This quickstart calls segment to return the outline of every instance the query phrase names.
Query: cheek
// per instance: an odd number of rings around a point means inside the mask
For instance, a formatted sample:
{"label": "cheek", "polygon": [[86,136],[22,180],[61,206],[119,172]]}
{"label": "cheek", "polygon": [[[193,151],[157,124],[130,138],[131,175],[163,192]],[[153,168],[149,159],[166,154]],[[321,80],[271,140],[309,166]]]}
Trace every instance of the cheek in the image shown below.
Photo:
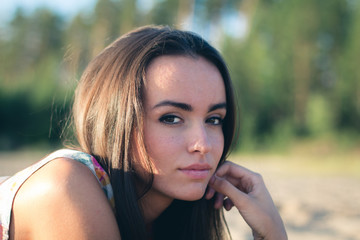
{"label": "cheek", "polygon": [[157,155],[161,154],[160,155],[173,152],[174,151],[181,145],[182,141],[180,136],[173,136],[171,135],[167,132],[162,133],[161,131],[153,131],[152,133],[148,132],[148,134],[145,134],[145,144],[147,151],[150,156]]}
{"label": "cheek", "polygon": [[213,147],[212,147],[214,158],[216,159],[217,163],[218,164],[222,155],[224,147],[224,137],[222,132],[219,133],[214,135],[211,139],[212,139],[211,143]]}
{"label": "cheek", "polygon": [[181,134],[171,134],[171,131],[167,130],[168,131],[163,131],[163,129],[155,126],[150,126],[148,125],[144,132],[144,141],[148,155],[153,165],[153,168],[155,172],[161,168],[164,168],[169,163],[169,159],[173,159],[175,155],[179,155],[182,145],[183,147],[183,142]]}

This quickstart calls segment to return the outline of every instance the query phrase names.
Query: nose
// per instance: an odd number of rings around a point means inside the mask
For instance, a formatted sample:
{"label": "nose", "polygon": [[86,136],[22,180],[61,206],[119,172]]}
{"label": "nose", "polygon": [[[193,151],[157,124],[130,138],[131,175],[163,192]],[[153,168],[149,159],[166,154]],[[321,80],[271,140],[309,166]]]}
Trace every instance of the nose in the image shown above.
{"label": "nose", "polygon": [[190,129],[189,130],[189,135],[190,135],[189,139],[188,151],[191,153],[197,152],[203,155],[211,151],[212,147],[209,135],[207,131],[205,126],[201,125],[202,126],[197,126]]}

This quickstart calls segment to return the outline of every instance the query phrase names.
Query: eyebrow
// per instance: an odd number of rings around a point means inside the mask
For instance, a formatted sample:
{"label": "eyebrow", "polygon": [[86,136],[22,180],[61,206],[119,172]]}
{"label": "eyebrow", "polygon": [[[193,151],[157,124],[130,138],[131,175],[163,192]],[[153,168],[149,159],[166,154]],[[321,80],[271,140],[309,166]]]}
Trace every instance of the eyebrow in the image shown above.
{"label": "eyebrow", "polygon": [[164,106],[171,106],[181,109],[185,111],[192,111],[193,109],[191,105],[184,103],[177,102],[173,101],[165,100],[166,101],[162,101],[154,106],[153,109],[156,108]]}
{"label": "eyebrow", "polygon": [[[162,101],[154,106],[153,109],[156,108],[164,106],[170,106],[175,107],[181,109],[185,111],[191,112],[193,109],[194,108],[190,105],[185,103],[178,102],[166,100],[164,101]],[[214,111],[218,109],[222,109],[223,107],[225,110],[227,106],[225,102],[224,103],[220,103],[216,104],[210,106],[208,112],[210,112]]]}
{"label": "eyebrow", "polygon": [[223,103],[215,104],[211,106],[210,107],[208,111],[209,112],[216,111],[214,110],[221,109],[225,109],[227,108],[227,104],[225,102]]}

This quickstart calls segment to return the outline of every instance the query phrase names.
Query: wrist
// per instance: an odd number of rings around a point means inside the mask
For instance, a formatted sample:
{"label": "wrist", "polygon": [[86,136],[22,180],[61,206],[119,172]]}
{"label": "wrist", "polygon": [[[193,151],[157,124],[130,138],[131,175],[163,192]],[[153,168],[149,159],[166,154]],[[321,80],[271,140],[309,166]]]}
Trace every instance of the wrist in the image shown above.
{"label": "wrist", "polygon": [[262,238],[262,240],[288,240],[288,238],[285,230],[281,231],[278,231],[272,234],[267,237]]}
{"label": "wrist", "polygon": [[286,232],[285,229],[281,229],[283,230],[279,230],[271,232],[270,232],[267,234],[263,235],[258,233],[254,231],[253,230],[253,234],[254,240],[288,240],[288,237]]}

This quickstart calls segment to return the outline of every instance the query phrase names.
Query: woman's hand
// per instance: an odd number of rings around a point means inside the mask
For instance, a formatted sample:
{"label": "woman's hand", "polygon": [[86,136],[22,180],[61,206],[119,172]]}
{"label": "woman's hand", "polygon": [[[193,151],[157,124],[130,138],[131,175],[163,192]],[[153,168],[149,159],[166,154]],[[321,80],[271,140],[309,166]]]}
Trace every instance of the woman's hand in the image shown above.
{"label": "woman's hand", "polygon": [[217,170],[210,180],[208,189],[205,196],[207,200],[215,196],[215,208],[221,208],[223,205],[228,212],[234,205],[237,208],[244,219],[253,231],[254,239],[276,240],[287,239],[287,236],[284,225],[280,216],[266,187],[262,178],[260,175],[233,163],[227,161]]}

